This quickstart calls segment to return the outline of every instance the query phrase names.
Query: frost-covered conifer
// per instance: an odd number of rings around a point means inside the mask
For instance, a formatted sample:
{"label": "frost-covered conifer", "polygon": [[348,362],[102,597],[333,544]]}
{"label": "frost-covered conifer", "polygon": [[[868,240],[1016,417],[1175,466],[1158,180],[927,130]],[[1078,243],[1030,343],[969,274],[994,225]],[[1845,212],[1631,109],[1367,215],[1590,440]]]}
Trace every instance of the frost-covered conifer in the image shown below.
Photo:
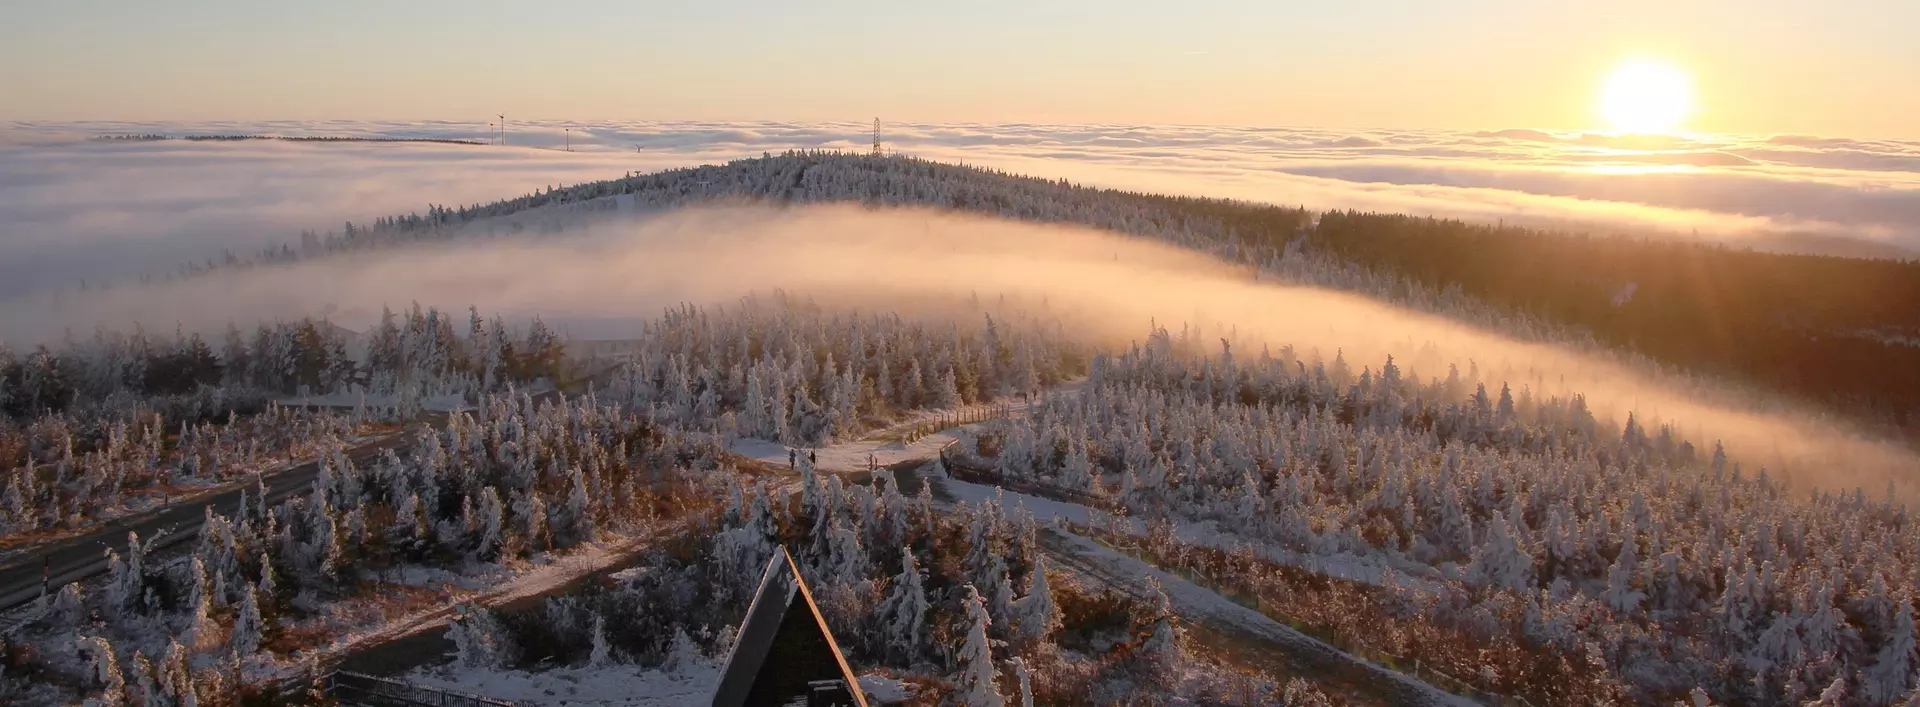
{"label": "frost-covered conifer", "polygon": [[1150,601],[1155,618],[1139,654],[1145,662],[1144,666],[1150,677],[1162,690],[1171,690],[1178,682],[1186,661],[1182,636],[1184,632],[1175,624],[1171,602],[1157,582],[1150,582],[1151,596]]}
{"label": "frost-covered conifer", "polygon": [[605,619],[603,615],[597,612],[594,615],[591,637],[591,647],[588,664],[593,668],[605,667],[611,663],[611,649],[606,636]]}
{"label": "frost-covered conifer", "polygon": [[1020,707],[1034,707],[1030,673],[1023,658],[1015,657],[1010,660],[1014,667],[1019,686],[1019,701]]}
{"label": "frost-covered conifer", "polygon": [[1532,558],[1519,544],[1511,530],[1504,512],[1496,511],[1489,523],[1486,540],[1475,552],[1469,571],[1478,582],[1512,591],[1523,591],[1532,586]]}
{"label": "frost-covered conifer", "polygon": [[1920,653],[1916,652],[1915,622],[1911,602],[1900,600],[1897,614],[1888,632],[1888,638],[1861,676],[1861,698],[1871,704],[1890,704],[1916,687],[1913,680],[1920,671]]}
{"label": "frost-covered conifer", "polygon": [[184,634],[189,644],[197,648],[211,647],[218,642],[218,627],[211,618],[213,588],[199,557],[190,558],[188,573],[191,583],[187,606],[187,622]]}
{"label": "frost-covered conifer", "polygon": [[682,672],[703,664],[706,661],[691,638],[681,626],[676,626],[668,645],[666,658],[662,669],[670,673]]}
{"label": "frost-covered conifer", "polygon": [[455,647],[455,656],[458,664],[469,667],[484,668],[499,668],[512,663],[516,654],[516,649],[509,634],[502,629],[486,608],[472,604],[456,605],[454,618],[449,621],[448,637]]}
{"label": "frost-covered conifer", "polygon": [[270,556],[263,550],[259,558],[260,576],[257,585],[258,592],[263,597],[271,598],[276,595],[278,587]]}
{"label": "frost-covered conifer", "polygon": [[1635,613],[1646,596],[1643,592],[1633,586],[1637,570],[1637,563],[1635,548],[1636,543],[1630,538],[1623,543],[1619,554],[1607,573],[1607,581],[1604,599],[1614,610],[1623,613]]}
{"label": "frost-covered conifer", "polygon": [[930,606],[923,589],[921,576],[911,549],[903,548],[903,571],[895,576],[878,613],[885,643],[893,653],[911,659],[922,650],[926,633],[926,614]]}
{"label": "frost-covered conifer", "polygon": [[482,559],[489,560],[494,558],[506,543],[505,530],[505,510],[497,491],[491,485],[482,490],[480,504],[477,512],[479,516],[478,543],[476,549],[476,556]]}
{"label": "frost-covered conifer", "polygon": [[264,624],[260,611],[257,595],[252,587],[242,587],[241,598],[230,637],[230,643],[235,653],[240,656],[252,655],[260,649]]}
{"label": "frost-covered conifer", "polygon": [[988,629],[992,623],[983,598],[974,586],[969,583],[963,603],[969,628],[956,656],[961,668],[956,691],[960,703],[969,707],[1004,707],[1005,701],[996,683],[996,671],[992,657]]}
{"label": "frost-covered conifer", "polygon": [[88,700],[88,704],[104,707],[118,707],[126,703],[125,679],[121,672],[113,647],[105,638],[90,636],[76,639],[76,648],[89,663],[92,670],[91,678],[103,689],[98,696]]}
{"label": "frost-covered conifer", "polygon": [[70,630],[79,628],[88,618],[78,581],[63,586],[53,601],[51,618],[56,626]]}
{"label": "frost-covered conifer", "polygon": [[1059,608],[1054,602],[1046,573],[1045,555],[1035,557],[1029,576],[1026,595],[1020,598],[1014,606],[1015,625],[1020,636],[1033,640],[1048,641],[1054,631],[1060,627],[1062,619]]}

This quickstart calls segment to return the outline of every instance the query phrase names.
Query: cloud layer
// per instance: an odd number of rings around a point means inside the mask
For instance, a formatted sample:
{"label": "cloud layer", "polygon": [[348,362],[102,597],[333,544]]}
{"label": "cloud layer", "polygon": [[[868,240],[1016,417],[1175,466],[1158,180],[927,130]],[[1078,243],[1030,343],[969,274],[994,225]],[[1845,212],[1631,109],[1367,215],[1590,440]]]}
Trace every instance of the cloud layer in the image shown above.
{"label": "cloud layer", "polygon": [[1412,313],[1364,297],[1258,280],[1246,269],[1167,244],[1092,230],[908,210],[873,211],[847,206],[815,206],[789,210],[754,208],[694,209],[640,217],[604,212],[575,219],[568,238],[525,236],[437,242],[410,248],[310,260],[282,267],[231,270],[159,285],[75,294],[56,302],[0,301],[0,336],[22,341],[57,336],[63,326],[85,332],[94,322],[123,329],[136,320],[151,328],[219,332],[235,322],[329,312],[333,320],[358,329],[377,322],[381,306],[414,303],[458,311],[469,305],[515,318],[539,315],[579,338],[620,338],[638,333],[640,321],[681,302],[727,307],[749,292],[785,291],[837,310],[895,311],[909,317],[978,319],[970,300],[1044,306],[1071,335],[1089,343],[1120,344],[1143,337],[1152,321],[1179,332],[1186,323],[1205,328],[1201,342],[1230,333],[1250,357],[1264,344],[1331,358],[1337,349],[1355,369],[1379,366],[1392,354],[1410,377],[1445,377],[1448,364],[1479,369],[1495,391],[1503,381],[1536,396],[1583,393],[1597,414],[1618,424],[1632,411],[1647,426],[1669,421],[1700,448],[1724,439],[1737,458],[1826,486],[1883,488],[1886,479],[1920,474],[1920,463],[1896,446],[1856,438],[1834,423],[1803,415],[1760,412],[1731,405],[1726,391],[1709,390],[1564,348],[1518,341],[1434,316]]}
{"label": "cloud layer", "polygon": [[[1902,257],[1920,254],[1920,143],[1802,136],[1621,137],[1522,130],[1482,132],[1377,131],[1110,125],[960,125],[886,124],[881,137],[889,150],[1119,188],[1235,198],[1323,208],[1351,208],[1708,238],[1765,249]],[[411,144],[186,143],[89,143],[87,136],[128,133],[418,137],[489,140],[485,122],[45,123],[0,125],[0,295],[175,267],[180,263],[290,241],[303,229],[336,230],[342,222],[424,209],[426,204],[482,202],[549,186],[798,148],[868,149],[871,124],[530,122],[508,121],[507,148]]]}

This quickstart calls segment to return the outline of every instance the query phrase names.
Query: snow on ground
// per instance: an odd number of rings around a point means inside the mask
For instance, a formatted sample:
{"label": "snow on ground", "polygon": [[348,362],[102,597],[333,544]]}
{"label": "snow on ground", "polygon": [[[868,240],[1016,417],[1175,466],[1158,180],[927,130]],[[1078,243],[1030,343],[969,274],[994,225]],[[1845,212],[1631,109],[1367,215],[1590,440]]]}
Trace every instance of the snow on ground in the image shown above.
{"label": "snow on ground", "polygon": [[[1008,513],[1030,512],[1041,523],[1050,525],[1065,542],[1064,547],[1052,552],[1057,566],[1090,581],[1093,586],[1108,586],[1136,596],[1147,596],[1147,577],[1159,582],[1181,616],[1233,633],[1244,634],[1273,645],[1292,656],[1306,655],[1357,666],[1378,674],[1378,679],[1395,681],[1394,691],[1413,697],[1416,704],[1474,704],[1418,680],[1346,653],[1210,590],[1139,559],[1130,557],[1066,529],[1069,524],[1088,525],[1103,512],[1081,505],[948,478],[938,481],[956,501],[975,503],[997,500]],[[1333,558],[1310,557],[1293,554],[1294,564],[1359,581],[1379,581],[1379,566],[1358,564],[1363,559],[1345,555]],[[1207,525],[1175,528],[1180,541],[1231,550],[1245,541]],[[1137,535],[1145,535],[1144,523],[1124,518],[1114,525]]]}
{"label": "snow on ground", "polygon": [[560,668],[535,672],[515,670],[503,671],[442,666],[417,669],[401,678],[411,683],[498,699],[510,700],[522,705],[553,705],[647,707],[678,707],[710,704],[712,692],[719,680],[718,668],[708,665],[693,666],[671,672],[626,665],[613,665],[602,667]]}
{"label": "snow on ground", "polygon": [[[1436,588],[1428,579],[1436,572],[1431,568],[1414,562],[1396,562],[1384,555],[1360,556],[1343,552],[1331,555],[1307,554],[1281,548],[1219,529],[1217,522],[1211,520],[1198,523],[1176,522],[1173,533],[1180,543],[1230,552],[1249,546],[1259,556],[1274,563],[1297,567],[1335,578],[1379,586],[1383,581],[1383,570],[1391,567],[1402,586],[1417,588]],[[1145,537],[1147,529],[1138,519],[1118,518],[1110,521],[1104,512],[1081,504],[1018,493],[996,486],[975,484],[954,479],[945,479],[940,483],[956,500],[977,503],[998,499],[1009,513],[1024,508],[1043,524],[1063,523],[1086,526],[1099,519],[1103,527],[1112,527],[1137,537]]]}
{"label": "snow on ground", "polygon": [[[909,444],[903,444],[897,439],[880,439],[920,423],[960,413],[999,410],[1015,413],[1026,411],[1028,403],[1015,400],[1004,404],[972,406],[955,410],[941,409],[919,411],[905,421],[887,429],[870,434],[871,438],[845,442],[817,449],[815,468],[822,471],[863,471],[869,468],[869,454],[878,465],[886,466],[903,462],[931,458],[937,455],[940,448],[961,438],[964,426],[938,431]],[[744,438],[735,441],[729,449],[733,453],[778,467],[786,465],[790,448],[805,455],[807,448],[791,448],[777,442],[754,438]],[[1084,381],[1072,381],[1050,389],[1053,394],[1076,394]]]}
{"label": "snow on ground", "polygon": [[1148,578],[1158,583],[1181,616],[1234,633],[1247,634],[1280,648],[1298,661],[1316,658],[1365,668],[1373,679],[1392,682],[1385,690],[1406,698],[1406,703],[1438,705],[1474,705],[1471,700],[1439,690],[1424,682],[1349,654],[1278,622],[1260,612],[1234,602],[1210,590],[1076,534],[1055,530],[1064,541],[1060,550],[1048,552],[1058,563],[1053,565],[1089,580],[1094,585],[1105,585],[1136,596],[1149,595]]}
{"label": "snow on ground", "polygon": [[949,478],[939,482],[956,500],[977,504],[996,499],[1009,514],[1016,514],[1021,508],[1033,514],[1035,520],[1043,524],[1069,523],[1089,526],[1097,511],[1082,504],[1056,500],[1010,491],[998,486],[976,484]]}
{"label": "snow on ground", "polygon": [[[817,459],[815,468],[822,471],[863,471],[869,468],[869,454],[882,466],[935,456],[941,447],[958,438],[950,432],[940,432],[925,437],[909,445],[903,445],[897,440],[861,440],[834,445],[816,450]],[[759,439],[739,439],[730,448],[731,452],[778,467],[784,467],[788,462],[788,450],[794,449],[778,443]],[[803,455],[809,451],[800,447],[797,452]]]}
{"label": "snow on ground", "polygon": [[879,675],[869,674],[858,678],[861,689],[870,703],[888,704],[904,702],[912,698],[914,694],[912,686],[902,681]]}

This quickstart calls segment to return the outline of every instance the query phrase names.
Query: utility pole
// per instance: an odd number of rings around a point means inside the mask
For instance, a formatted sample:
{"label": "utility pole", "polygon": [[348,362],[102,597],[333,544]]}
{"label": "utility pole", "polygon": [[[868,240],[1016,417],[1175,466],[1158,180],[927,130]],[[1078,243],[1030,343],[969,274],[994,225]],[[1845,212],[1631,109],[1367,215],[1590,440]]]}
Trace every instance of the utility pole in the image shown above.
{"label": "utility pole", "polygon": [[571,152],[570,141],[570,133],[571,129],[569,127],[564,129],[565,137],[565,150]]}
{"label": "utility pole", "polygon": [[496,144],[497,131],[497,127],[491,120],[489,123],[489,144]]}
{"label": "utility pole", "polygon": [[500,122],[500,138],[497,144],[504,145],[505,137],[505,128],[506,124],[504,114],[500,114],[498,115]]}
{"label": "utility pole", "polygon": [[880,120],[877,116],[874,120],[873,132],[872,157],[879,157],[883,155],[881,139],[880,133],[881,129],[881,124]]}

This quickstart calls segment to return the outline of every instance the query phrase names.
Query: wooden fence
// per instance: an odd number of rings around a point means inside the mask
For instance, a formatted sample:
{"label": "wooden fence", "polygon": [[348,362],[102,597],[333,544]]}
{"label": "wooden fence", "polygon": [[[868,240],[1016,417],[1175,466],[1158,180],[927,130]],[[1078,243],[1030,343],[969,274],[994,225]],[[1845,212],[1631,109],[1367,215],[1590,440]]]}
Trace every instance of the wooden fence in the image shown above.
{"label": "wooden fence", "polygon": [[938,416],[917,422],[902,431],[900,440],[903,445],[912,444],[941,430],[993,419],[1009,418],[1013,412],[1010,405],[1002,403],[985,406],[971,406],[951,411],[942,412]]}

